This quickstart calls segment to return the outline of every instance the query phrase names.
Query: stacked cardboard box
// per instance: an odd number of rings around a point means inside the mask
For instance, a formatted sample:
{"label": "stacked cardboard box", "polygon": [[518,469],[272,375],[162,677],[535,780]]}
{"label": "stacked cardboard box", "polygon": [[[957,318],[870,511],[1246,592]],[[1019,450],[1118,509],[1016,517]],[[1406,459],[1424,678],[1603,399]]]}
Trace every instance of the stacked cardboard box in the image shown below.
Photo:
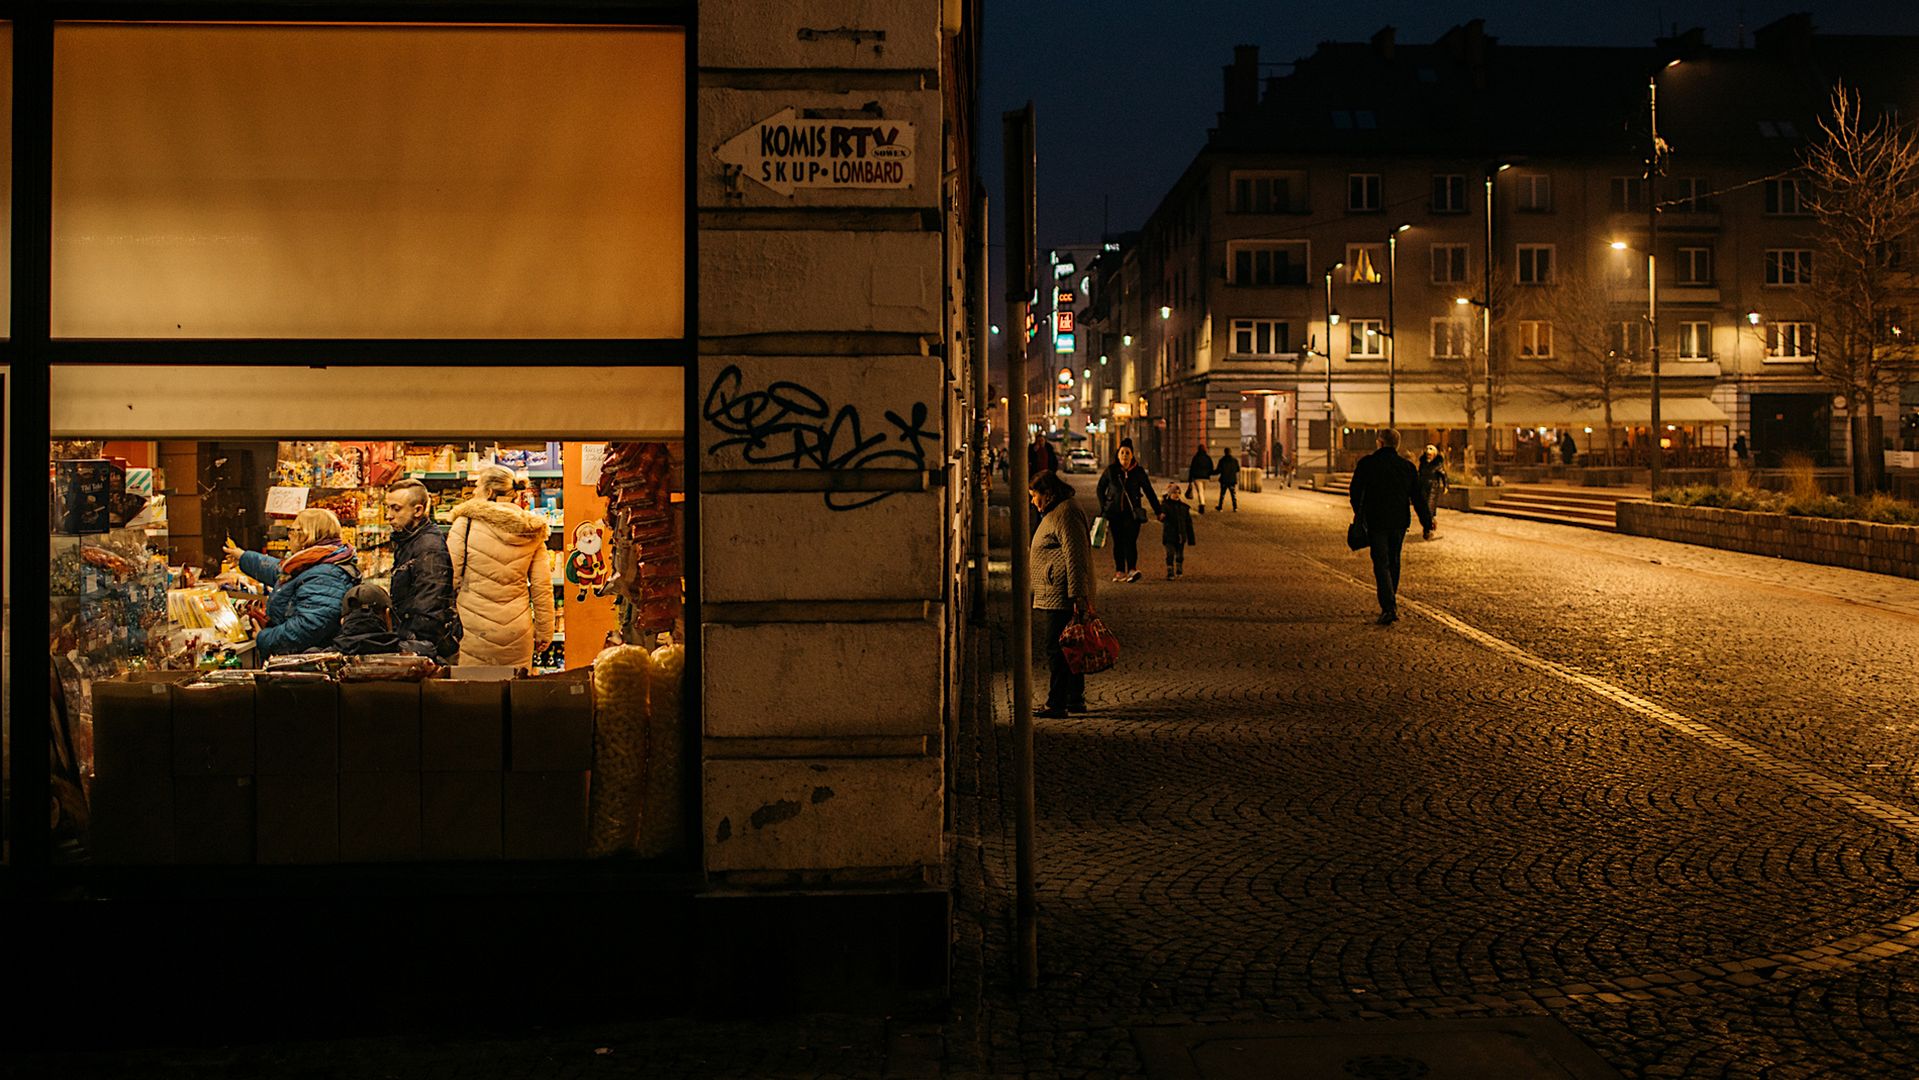
{"label": "stacked cardboard box", "polygon": [[506,694],[507,681],[446,681],[436,680],[423,684],[422,733],[422,852],[428,859],[498,859],[502,853],[502,796]]}
{"label": "stacked cardboard box", "polygon": [[332,681],[268,676],[256,686],[256,780],[258,820],[257,859],[264,864],[338,862],[340,853],[339,754],[338,688]]}
{"label": "stacked cardboard box", "polygon": [[510,744],[504,790],[504,854],[509,859],[582,859],[586,854],[588,778],[593,756],[593,707],[591,682],[573,675],[513,681],[510,685]]}

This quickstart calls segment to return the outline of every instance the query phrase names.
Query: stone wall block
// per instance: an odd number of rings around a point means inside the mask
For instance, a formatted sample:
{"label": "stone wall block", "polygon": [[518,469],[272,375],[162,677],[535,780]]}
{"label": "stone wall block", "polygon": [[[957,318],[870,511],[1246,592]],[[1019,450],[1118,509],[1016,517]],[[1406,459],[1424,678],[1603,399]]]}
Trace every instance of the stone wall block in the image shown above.
{"label": "stone wall block", "polygon": [[890,623],[792,623],[739,626],[709,624],[703,629],[704,684],[708,737],[820,737],[886,735],[937,736],[941,723],[941,631],[937,621]]}
{"label": "stone wall block", "polygon": [[804,4],[769,4],[761,0],[701,0],[698,63],[703,68],[835,69],[872,71],[939,70],[942,5],[925,0],[811,0]]}
{"label": "stone wall block", "polygon": [[862,759],[710,760],[704,764],[703,821],[707,865],[710,871],[800,870],[937,865],[941,860],[943,816],[941,759],[935,757]]}
{"label": "stone wall block", "polygon": [[793,333],[893,332],[938,336],[941,331],[942,236],[935,232],[867,232],[707,230],[700,234],[700,333],[705,336]]}
{"label": "stone wall block", "polygon": [[[702,495],[701,524],[706,558],[703,563],[703,598],[706,603],[823,600],[939,600],[942,595],[943,522],[941,491],[891,493],[828,493],[814,492]],[[882,496],[878,501],[851,509],[833,509],[829,497],[843,505]]]}
{"label": "stone wall block", "polygon": [[708,356],[700,359],[697,390],[702,404],[697,467],[704,471],[751,469],[798,472],[859,468],[924,469],[939,467],[944,460],[944,412],[940,406],[945,381],[938,358],[916,356],[774,357]]}

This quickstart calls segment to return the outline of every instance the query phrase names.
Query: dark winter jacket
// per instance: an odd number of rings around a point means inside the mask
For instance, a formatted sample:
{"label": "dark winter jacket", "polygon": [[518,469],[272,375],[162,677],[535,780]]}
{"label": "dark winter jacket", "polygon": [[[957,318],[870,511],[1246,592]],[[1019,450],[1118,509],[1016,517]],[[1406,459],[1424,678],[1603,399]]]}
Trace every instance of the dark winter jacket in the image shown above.
{"label": "dark winter jacket", "polygon": [[242,572],[274,587],[266,608],[268,625],[261,629],[255,641],[260,657],[306,652],[330,647],[340,627],[342,605],[346,592],[360,581],[359,569],[352,563],[318,563],[285,582],[280,580],[280,560],[255,552],[244,552],[239,559]]}
{"label": "dark winter jacket", "polygon": [[1160,512],[1162,516],[1162,543],[1168,547],[1186,546],[1196,543],[1191,509],[1183,500],[1168,498],[1160,503]]}
{"label": "dark winter jacket", "polygon": [[1201,449],[1196,452],[1189,466],[1188,480],[1202,480],[1211,478],[1214,474],[1214,465],[1212,460],[1205,450]]}
{"label": "dark winter jacket", "polygon": [[1101,515],[1113,522],[1130,516],[1135,521],[1145,521],[1147,516],[1140,504],[1142,495],[1151,506],[1154,514],[1159,513],[1161,504],[1145,469],[1136,462],[1130,471],[1123,471],[1116,460],[1101,475],[1096,490]]}
{"label": "dark winter jacket", "polygon": [[1224,487],[1236,487],[1237,475],[1240,470],[1240,464],[1230,451],[1226,451],[1219,462],[1217,468],[1217,473],[1220,484]]}
{"label": "dark winter jacket", "polygon": [[1364,520],[1370,532],[1407,531],[1411,521],[1409,506],[1415,510],[1423,527],[1429,529],[1433,527],[1433,516],[1415,466],[1394,448],[1383,447],[1359,461],[1352,476],[1350,488],[1350,499],[1356,515]]}
{"label": "dark winter jacket", "polygon": [[333,647],[343,654],[354,656],[393,654],[431,655],[429,644],[406,638],[396,630],[388,628],[379,611],[365,608],[348,613],[343,617],[340,629],[334,639]]}
{"label": "dark winter jacket", "polygon": [[1417,462],[1417,472],[1419,481],[1425,493],[1430,507],[1437,496],[1448,490],[1449,484],[1444,457],[1435,457]]}
{"label": "dark winter jacket", "polygon": [[393,569],[390,586],[394,629],[401,637],[417,640],[431,647],[431,655],[449,663],[457,657],[462,628],[455,605],[451,562],[444,535],[431,522],[421,522],[410,532],[394,534],[392,543]]}

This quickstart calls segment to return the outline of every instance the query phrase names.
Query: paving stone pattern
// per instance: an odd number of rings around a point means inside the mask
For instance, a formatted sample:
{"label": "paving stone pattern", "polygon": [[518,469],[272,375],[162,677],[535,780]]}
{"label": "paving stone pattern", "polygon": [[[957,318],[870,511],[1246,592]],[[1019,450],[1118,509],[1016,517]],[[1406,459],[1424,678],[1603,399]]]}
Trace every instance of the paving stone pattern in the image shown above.
{"label": "paving stone pattern", "polygon": [[1919,1077],[1919,672],[1919,583],[1565,527],[1446,514],[1439,542],[1407,544],[1403,621],[1374,627],[1368,562],[1343,549],[1344,501],[1306,492],[1242,493],[1242,512],[1202,516],[1183,580],[1102,586],[1100,609],[1125,644],[1120,666],[1089,681],[1090,714],[1037,724],[1042,981],[1030,994],[1013,988],[1010,670],[1005,622],[975,640],[954,764],[952,878],[957,900],[952,1011],[944,1024],[879,1017],[809,1016],[724,1024],[670,1018],[614,1026],[0,1060],[0,1072],[19,1077],[1058,1077],[1142,1075],[1134,1031],[1144,1027],[1523,1016],[1557,1019],[1626,1077]]}

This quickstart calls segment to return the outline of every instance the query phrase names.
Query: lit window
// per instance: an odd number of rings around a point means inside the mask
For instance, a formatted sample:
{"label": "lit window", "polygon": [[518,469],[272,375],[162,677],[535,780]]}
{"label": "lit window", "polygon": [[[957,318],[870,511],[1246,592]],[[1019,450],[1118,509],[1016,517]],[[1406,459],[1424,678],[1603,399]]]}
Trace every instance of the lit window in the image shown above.
{"label": "lit window", "polygon": [[1519,244],[1517,248],[1517,281],[1521,284],[1549,284],[1553,281],[1554,245],[1546,244]]}
{"label": "lit window", "polygon": [[1346,264],[1349,270],[1348,281],[1352,284],[1379,284],[1384,280],[1385,244],[1350,244],[1346,250]]}
{"label": "lit window", "polygon": [[1553,357],[1552,324],[1547,320],[1523,320],[1518,323],[1519,354],[1522,358],[1537,359],[1544,359]]}

